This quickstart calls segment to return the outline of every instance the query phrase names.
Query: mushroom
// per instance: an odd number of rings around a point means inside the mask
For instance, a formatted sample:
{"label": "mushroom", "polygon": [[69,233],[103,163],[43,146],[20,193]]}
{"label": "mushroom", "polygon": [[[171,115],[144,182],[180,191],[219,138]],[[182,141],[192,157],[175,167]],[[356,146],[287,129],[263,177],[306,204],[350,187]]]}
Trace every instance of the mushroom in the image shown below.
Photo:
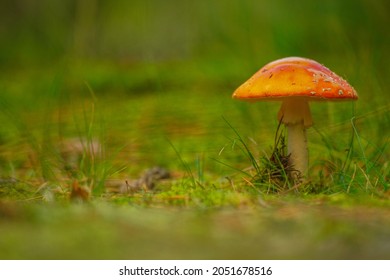
{"label": "mushroom", "polygon": [[289,175],[295,181],[299,181],[307,175],[308,163],[308,155],[306,131],[313,124],[309,106],[309,101],[331,101],[354,100],[359,99],[355,89],[343,79],[319,63],[311,59],[296,57],[287,57],[271,62],[263,67],[244,83],[233,92],[233,98],[249,101],[262,101],[271,100],[282,101],[281,107],[278,113],[278,120],[284,124],[287,129],[288,137],[288,143],[289,165],[294,168]]}

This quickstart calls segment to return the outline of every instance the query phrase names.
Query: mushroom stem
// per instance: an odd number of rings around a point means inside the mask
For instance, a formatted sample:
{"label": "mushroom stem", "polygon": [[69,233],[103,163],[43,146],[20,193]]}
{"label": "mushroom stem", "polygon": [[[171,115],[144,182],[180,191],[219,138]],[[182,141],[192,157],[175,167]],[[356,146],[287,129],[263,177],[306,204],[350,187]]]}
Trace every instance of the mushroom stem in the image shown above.
{"label": "mushroom stem", "polygon": [[307,175],[308,163],[308,153],[306,133],[306,128],[312,126],[312,121],[311,114],[308,102],[305,98],[285,98],[279,111],[278,115],[278,119],[284,123],[288,131],[288,153],[290,156],[289,164],[293,170],[289,175],[295,182],[298,182]]}
{"label": "mushroom stem", "polygon": [[307,143],[306,130],[302,122],[299,123],[287,124],[286,125],[288,132],[288,153],[290,156],[289,163],[293,170],[289,174],[296,183],[299,179],[307,175],[308,163],[308,152]]}

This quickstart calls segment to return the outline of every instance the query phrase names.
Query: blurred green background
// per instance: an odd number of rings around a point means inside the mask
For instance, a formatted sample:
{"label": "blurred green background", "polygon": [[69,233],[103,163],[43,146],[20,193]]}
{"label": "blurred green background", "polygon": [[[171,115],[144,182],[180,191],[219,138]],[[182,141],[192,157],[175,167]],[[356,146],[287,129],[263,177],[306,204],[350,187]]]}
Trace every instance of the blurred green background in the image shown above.
{"label": "blurred green background", "polygon": [[[386,0],[330,0],[326,1],[254,0],[164,0],[105,1],[101,0],[66,1],[58,0],[3,0],[0,4],[0,215],[1,258],[200,258],[388,258],[389,234],[389,155],[390,105],[388,101],[390,48],[390,2]],[[256,156],[269,153],[277,124],[278,102],[249,104],[230,99],[232,92],[264,64],[285,56],[303,56],[319,61],[344,78],[358,91],[358,102],[312,104],[314,127],[309,130],[309,147],[313,173],[326,162],[343,176],[331,176],[331,185],[319,197],[297,198],[272,196],[266,207],[259,202],[257,195],[242,189],[228,189],[225,177],[251,164],[235,143],[235,135],[228,123],[247,141]],[[57,147],[73,137],[99,141],[104,151],[102,158],[84,165],[75,177],[95,185],[94,210],[74,207],[39,206],[47,198],[39,192],[44,188],[60,185],[67,195],[73,178],[65,169]],[[178,178],[194,177],[201,187],[178,181],[153,193],[105,198],[104,193],[108,179],[123,180],[137,177],[145,169],[157,165],[167,168]],[[106,201],[128,206],[118,209],[105,205]],[[362,192],[368,197],[350,200],[350,195]],[[38,206],[26,206],[31,202],[38,202]],[[62,196],[52,191],[60,202]],[[182,206],[187,212],[179,213]]]}
{"label": "blurred green background", "polygon": [[[1,47],[0,62],[3,80],[12,72],[15,81],[19,75],[26,74],[37,83],[53,75],[60,74],[76,83],[84,79],[98,92],[108,91],[112,94],[120,90],[136,94],[138,79],[146,79],[137,76],[134,69],[142,65],[148,67],[149,83],[161,83],[160,86],[183,86],[187,88],[209,83],[231,91],[252,73],[266,63],[277,58],[294,55],[312,58],[321,62],[349,80],[361,92],[371,92],[380,87],[386,86],[389,37],[387,32],[389,5],[388,1],[299,1],[293,3],[289,1],[173,1],[100,1],[96,0],[78,1],[5,1],[1,2]],[[369,94],[361,94],[364,102]],[[175,72],[167,74],[165,70]]]}
{"label": "blurred green background", "polygon": [[260,64],[276,57],[294,55],[315,57],[319,60],[337,61],[344,60],[347,68],[370,61],[376,69],[385,70],[385,55],[388,44],[387,28],[389,7],[387,1],[300,1],[293,3],[286,1],[155,1],[100,1],[96,0],[78,1],[6,1],[2,2],[1,17],[1,34],[2,46],[1,63],[3,67],[36,65],[50,66],[71,58],[77,60],[84,59],[110,61],[114,64],[121,64],[141,62],[181,61],[212,58],[237,61],[257,68]]}

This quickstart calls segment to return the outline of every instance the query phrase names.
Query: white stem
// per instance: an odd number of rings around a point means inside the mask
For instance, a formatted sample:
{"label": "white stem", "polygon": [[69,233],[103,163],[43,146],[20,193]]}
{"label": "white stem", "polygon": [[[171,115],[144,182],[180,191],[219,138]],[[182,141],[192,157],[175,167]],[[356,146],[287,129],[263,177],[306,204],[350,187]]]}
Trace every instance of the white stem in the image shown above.
{"label": "white stem", "polygon": [[289,173],[295,182],[298,182],[307,176],[308,164],[308,153],[306,133],[306,129],[312,125],[312,120],[308,101],[304,98],[292,98],[294,97],[284,99],[278,114],[278,119],[288,128],[288,154],[290,154],[290,164],[295,171]]}
{"label": "white stem", "polygon": [[288,131],[288,154],[290,154],[290,163],[294,171],[290,173],[294,180],[301,178],[306,177],[307,173],[308,165],[308,150],[307,145],[306,130],[303,122],[299,122],[292,124],[286,124]]}

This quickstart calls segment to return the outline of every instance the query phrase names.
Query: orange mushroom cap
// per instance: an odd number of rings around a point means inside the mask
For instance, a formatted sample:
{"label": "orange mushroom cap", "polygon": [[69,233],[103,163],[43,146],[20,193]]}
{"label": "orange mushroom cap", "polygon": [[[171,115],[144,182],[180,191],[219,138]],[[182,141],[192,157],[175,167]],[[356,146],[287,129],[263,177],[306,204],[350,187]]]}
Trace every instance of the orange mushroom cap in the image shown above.
{"label": "orange mushroom cap", "polygon": [[289,57],[274,61],[266,65],[257,72],[236,90],[233,94],[233,98],[250,100],[261,99],[279,99],[289,97],[306,97],[312,101],[331,100],[345,100],[350,99],[354,100],[358,99],[358,95],[352,86],[348,84],[345,80],[337,75],[321,64],[313,60],[299,57]]}

